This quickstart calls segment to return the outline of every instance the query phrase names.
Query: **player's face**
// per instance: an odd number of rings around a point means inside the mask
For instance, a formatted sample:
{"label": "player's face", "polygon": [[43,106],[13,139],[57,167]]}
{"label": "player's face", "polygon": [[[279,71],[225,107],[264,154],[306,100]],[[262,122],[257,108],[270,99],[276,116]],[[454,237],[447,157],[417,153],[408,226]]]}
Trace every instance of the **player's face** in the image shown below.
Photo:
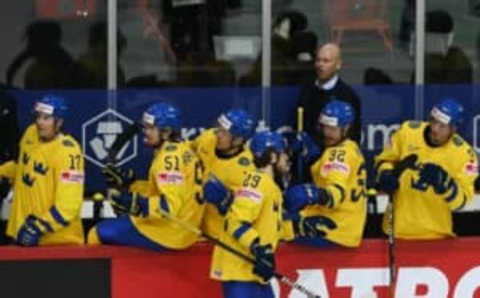
{"label": "player's face", "polygon": [[63,120],[60,119],[56,120],[54,116],[46,114],[41,112],[37,112],[35,116],[35,122],[38,132],[40,140],[46,142],[54,139],[61,127]]}
{"label": "player's face", "polygon": [[145,145],[146,145],[150,147],[157,147],[160,143],[161,140],[160,131],[157,127],[151,124],[144,123],[143,129],[144,137],[143,141]]}
{"label": "player's face", "polygon": [[327,125],[320,125],[320,126],[324,136],[325,146],[329,147],[334,146],[341,142],[344,138],[344,129],[339,127]]}
{"label": "player's face", "polygon": [[317,77],[320,81],[326,81],[330,79],[337,73],[340,68],[340,62],[338,57],[333,49],[326,47],[328,48],[323,48],[317,51],[315,62],[315,66]]}
{"label": "player's face", "polygon": [[222,151],[227,151],[231,149],[235,146],[238,141],[237,140],[229,131],[224,128],[220,126],[218,126],[216,132],[217,140],[216,149]]}
{"label": "player's face", "polygon": [[429,136],[431,143],[438,146],[442,145],[448,141],[451,136],[454,132],[454,128],[451,125],[442,123],[434,118],[433,117],[430,121],[430,132]]}
{"label": "player's face", "polygon": [[285,174],[289,173],[290,168],[291,164],[289,159],[289,155],[287,153],[283,152],[279,154],[278,160],[276,164],[276,171],[281,174]]}

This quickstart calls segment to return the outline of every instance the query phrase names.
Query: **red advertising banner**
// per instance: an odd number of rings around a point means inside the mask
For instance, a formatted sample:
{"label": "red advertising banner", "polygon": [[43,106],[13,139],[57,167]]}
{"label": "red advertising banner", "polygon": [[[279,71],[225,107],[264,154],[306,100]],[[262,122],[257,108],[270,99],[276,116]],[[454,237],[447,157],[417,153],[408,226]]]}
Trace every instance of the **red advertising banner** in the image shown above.
{"label": "red advertising banner", "polygon": [[35,0],[36,16],[39,18],[65,18],[84,17],[93,16],[96,11],[96,0]]}
{"label": "red advertising banner", "polygon": [[[111,286],[113,298],[140,297],[144,298],[221,297],[220,284],[208,278],[209,266],[212,247],[208,244],[200,244],[186,251],[158,253],[140,249],[102,246],[98,247],[80,247],[30,248],[6,247],[0,249],[0,260],[65,259],[84,259],[107,258],[111,260]],[[361,248],[355,249],[337,248],[319,249],[291,244],[282,244],[277,254],[278,271],[286,275],[324,298],[335,298],[350,297],[355,298],[390,297],[389,288],[388,247],[386,240],[365,240]],[[395,298],[480,298],[480,238],[473,237],[438,241],[398,241],[396,246],[397,272],[397,282],[393,292]],[[276,297],[287,298],[305,298],[306,296],[273,279],[272,283]]]}

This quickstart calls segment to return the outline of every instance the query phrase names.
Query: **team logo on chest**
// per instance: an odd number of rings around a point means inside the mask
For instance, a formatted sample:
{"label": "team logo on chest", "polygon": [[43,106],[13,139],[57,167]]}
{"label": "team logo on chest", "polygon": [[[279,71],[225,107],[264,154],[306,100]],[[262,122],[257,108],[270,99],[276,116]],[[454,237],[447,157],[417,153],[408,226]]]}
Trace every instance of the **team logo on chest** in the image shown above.
{"label": "team logo on chest", "polygon": [[39,174],[44,175],[47,173],[49,168],[44,165],[43,163],[34,161],[34,171]]}

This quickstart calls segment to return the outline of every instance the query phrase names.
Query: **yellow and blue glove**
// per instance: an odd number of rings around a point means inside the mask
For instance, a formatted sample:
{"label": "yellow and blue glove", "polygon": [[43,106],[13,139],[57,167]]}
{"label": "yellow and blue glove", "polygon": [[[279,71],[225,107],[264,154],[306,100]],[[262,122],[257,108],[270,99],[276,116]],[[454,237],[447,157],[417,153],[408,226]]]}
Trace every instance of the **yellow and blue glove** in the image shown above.
{"label": "yellow and blue glove", "polygon": [[109,189],[109,196],[111,200],[112,207],[118,216],[119,215],[128,214],[136,216],[141,216],[145,217],[149,215],[149,202],[148,198],[143,197],[137,193],[133,193],[121,192],[114,189]]}
{"label": "yellow and blue glove", "polygon": [[204,197],[205,201],[214,205],[217,209],[221,215],[225,215],[230,207],[233,201],[233,195],[214,175],[210,175],[209,179],[205,184],[203,188]]}
{"label": "yellow and blue glove", "polygon": [[30,214],[27,217],[24,223],[20,228],[17,235],[16,239],[18,244],[22,246],[37,246],[41,237],[46,233],[53,231],[49,223],[41,219],[34,215]]}
{"label": "yellow and blue glove", "polygon": [[286,209],[290,212],[294,212],[302,209],[308,205],[312,205],[317,204],[329,207],[329,206],[333,205],[333,201],[331,197],[325,189],[316,187],[316,185],[312,183],[307,183],[305,184],[299,184],[294,186],[287,190],[284,203]]}

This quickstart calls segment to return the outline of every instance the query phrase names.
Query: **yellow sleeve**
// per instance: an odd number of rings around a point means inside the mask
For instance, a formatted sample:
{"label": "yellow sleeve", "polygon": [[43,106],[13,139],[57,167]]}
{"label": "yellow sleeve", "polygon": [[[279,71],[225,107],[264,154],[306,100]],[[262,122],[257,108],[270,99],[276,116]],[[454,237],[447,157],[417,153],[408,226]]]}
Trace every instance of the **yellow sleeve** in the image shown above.
{"label": "yellow sleeve", "polygon": [[450,174],[453,181],[454,181],[453,186],[448,192],[445,199],[451,210],[455,210],[460,209],[472,201],[474,194],[474,182],[478,175],[478,161],[476,155],[471,148],[467,148],[464,154],[458,154],[455,158],[458,162],[456,169]]}
{"label": "yellow sleeve", "polygon": [[13,182],[16,172],[16,162],[12,160],[4,163],[0,165],[0,177],[6,178],[11,182]]}
{"label": "yellow sleeve", "polygon": [[77,144],[71,147],[62,147],[55,161],[54,167],[56,178],[56,187],[54,196],[55,204],[46,212],[40,218],[49,223],[53,231],[57,231],[69,225],[71,220],[79,216],[83,201],[84,185],[84,158]]}
{"label": "yellow sleeve", "polygon": [[290,241],[294,240],[295,236],[295,234],[293,226],[293,221],[289,219],[288,220],[284,220],[282,221],[281,234],[281,239],[285,241]]}
{"label": "yellow sleeve", "polygon": [[401,159],[401,140],[403,132],[408,124],[408,122],[406,122],[395,132],[391,136],[388,143],[384,146],[383,150],[380,154],[375,157],[374,162],[374,166],[378,174],[385,170],[391,170],[394,168],[394,164]]}
{"label": "yellow sleeve", "polygon": [[194,152],[198,153],[199,148],[206,145],[209,146],[216,143],[216,138],[215,134],[216,130],[213,128],[204,131],[194,139],[190,141],[186,142],[189,146]]}
{"label": "yellow sleeve", "polygon": [[263,194],[256,188],[244,187],[246,188],[241,188],[237,191],[230,210],[226,216],[226,231],[231,235],[242,245],[247,248],[249,248],[255,239],[259,238],[259,235],[255,229],[251,227],[253,222],[259,217],[263,203]]}
{"label": "yellow sleeve", "polygon": [[148,181],[146,180],[136,180],[130,185],[129,189],[129,193],[130,192],[138,193],[143,196],[148,196]]}

